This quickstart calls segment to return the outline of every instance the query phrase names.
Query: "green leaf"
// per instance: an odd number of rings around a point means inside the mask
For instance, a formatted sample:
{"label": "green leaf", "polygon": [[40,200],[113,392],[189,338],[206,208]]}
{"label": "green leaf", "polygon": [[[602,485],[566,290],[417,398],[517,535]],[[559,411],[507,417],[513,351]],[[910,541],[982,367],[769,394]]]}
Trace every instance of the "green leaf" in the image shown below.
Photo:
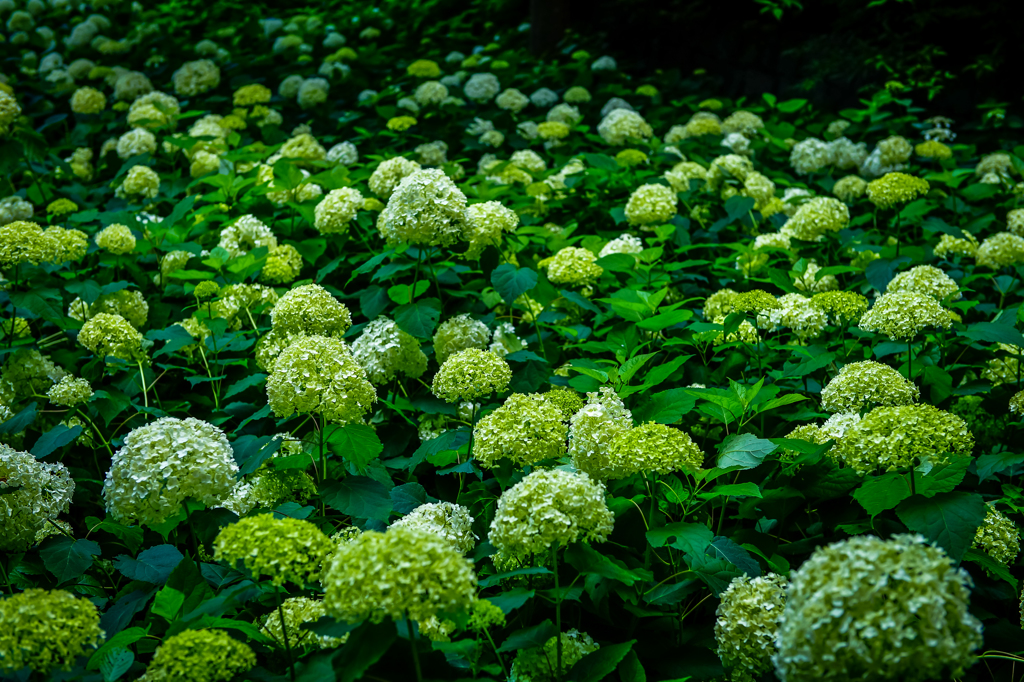
{"label": "green leaf", "polygon": [[172,545],[162,544],[148,549],[139,554],[136,559],[123,555],[118,555],[114,561],[114,566],[118,571],[131,580],[137,580],[160,585],[166,582],[171,573],[183,558],[182,553]]}
{"label": "green leaf", "polygon": [[917,494],[926,497],[931,497],[938,494],[952,491],[963,479],[973,459],[972,455],[949,455],[949,461],[934,466],[927,474],[922,473],[925,465],[920,466],[915,470],[919,473],[915,477],[915,490]]}
{"label": "green leaf", "polygon": [[[362,677],[366,670],[380,659],[390,648],[397,636],[396,628],[391,621],[379,624],[366,623],[351,633],[348,640],[334,660],[334,669],[338,682],[351,682]],[[320,682],[320,678],[316,678],[316,682]]]}
{"label": "green leaf", "polygon": [[979,565],[987,572],[1005,581],[1017,592],[1018,590],[1018,582],[1012,575],[1006,565],[997,561],[983,551],[970,546],[965,554],[964,561],[970,561]]}
{"label": "green leaf", "polygon": [[658,385],[670,378],[692,355],[683,355],[665,363],[659,364],[643,377],[643,385],[646,387],[653,387]]}
{"label": "green leaf", "polygon": [[644,577],[627,568],[624,564],[602,554],[585,543],[575,543],[565,548],[565,561],[582,573],[594,574],[621,582],[628,586],[644,579]]}
{"label": "green leaf", "polygon": [[807,99],[792,99],[783,102],[779,102],[776,108],[780,111],[786,113],[793,113],[804,107],[807,103]]}
{"label": "green leaf", "polygon": [[647,330],[654,331],[659,331],[676,325],[686,321],[693,317],[693,312],[687,309],[681,309],[658,314],[652,317],[637,323],[637,327]]}
{"label": "green leaf", "polygon": [[731,562],[723,558],[701,554],[688,556],[690,569],[694,571],[708,586],[717,598],[729,585],[735,577],[740,577],[744,573]]}
{"label": "green leaf", "polygon": [[361,468],[365,467],[372,461],[379,456],[383,449],[383,445],[376,433],[370,426],[361,424],[348,424],[341,427],[337,427],[330,431],[328,443],[332,452],[346,459]]}
{"label": "green leaf", "polygon": [[715,487],[710,491],[698,494],[701,499],[710,499],[724,496],[726,497],[733,496],[738,497],[742,496],[762,498],[763,496],[760,489],[756,483],[750,482],[721,485]]}
{"label": "green leaf", "polygon": [[702,554],[714,538],[714,533],[704,524],[681,522],[674,522],[659,528],[654,528],[647,531],[646,536],[652,547],[659,548],[667,545],[676,548],[685,554],[698,555]]}
{"label": "green leaf", "polygon": [[33,446],[30,452],[38,459],[43,458],[60,448],[70,443],[82,433],[82,427],[78,425],[71,427],[59,423],[40,437]]}
{"label": "green leaf", "polygon": [[246,389],[262,385],[267,377],[267,374],[258,373],[254,373],[232,384],[224,393],[221,397],[221,400],[232,397],[242,392]]}
{"label": "green leaf", "polygon": [[100,545],[93,541],[84,539],[75,539],[63,535],[49,538],[42,543],[39,552],[41,558],[46,569],[57,578],[58,584],[63,584],[81,577],[92,565],[95,557],[101,554]]}
{"label": "green leaf", "polygon": [[161,221],[159,229],[163,231],[169,230],[189,212],[192,208],[199,195],[191,195],[186,197],[176,204],[171,213]]}
{"label": "green leaf", "polygon": [[797,394],[787,394],[769,400],[761,404],[753,406],[755,413],[759,413],[766,412],[773,409],[803,401],[808,397]]}
{"label": "green leaf", "polygon": [[317,259],[325,253],[327,246],[326,238],[320,237],[305,240],[293,245],[306,261],[312,265],[317,261]]}
{"label": "green leaf", "polygon": [[130,669],[135,660],[134,655],[130,650],[120,647],[109,649],[100,663],[99,668],[105,682],[115,682]]}
{"label": "green leaf", "polygon": [[499,266],[492,271],[490,279],[491,283],[507,305],[510,305],[524,293],[533,289],[538,284],[538,272],[525,268],[517,268],[508,262]]}
{"label": "green leaf", "polygon": [[342,621],[337,621],[333,617],[324,615],[320,617],[316,622],[305,622],[300,625],[300,629],[307,630],[322,636],[339,638],[357,628],[359,624],[353,624]]}
{"label": "green leaf", "polygon": [[506,652],[542,646],[550,639],[559,633],[550,619],[533,626],[521,629],[509,635],[498,649],[497,652]]}
{"label": "green leaf", "polygon": [[521,587],[514,588],[496,595],[487,596],[488,601],[497,606],[507,615],[516,609],[522,606],[530,599],[534,596],[535,592]]}
{"label": "green leaf", "polygon": [[853,498],[859,502],[872,517],[886,510],[894,508],[901,502],[909,497],[911,493],[908,481],[895,471],[879,476],[866,478],[859,488],[853,492]]}
{"label": "green leaf", "polygon": [[191,345],[196,343],[196,339],[181,325],[174,324],[162,330],[151,330],[146,333],[146,338],[152,340],[163,340],[167,342],[158,350],[153,353],[153,358],[172,353],[186,346]]}
{"label": "green leaf", "polygon": [[587,654],[574,665],[569,673],[568,680],[575,682],[599,682],[612,673],[631,649],[636,640],[631,640],[624,643],[602,647]]}
{"label": "green leaf", "polygon": [[50,321],[56,322],[62,320],[64,316],[61,305],[62,300],[60,294],[56,289],[40,288],[34,288],[27,291],[14,292],[10,294],[10,300],[17,309],[31,311],[41,318]]}
{"label": "green leaf", "polygon": [[622,682],[647,682],[646,673],[635,652],[630,650],[618,665],[618,673]]}
{"label": "green leaf", "polygon": [[620,167],[615,159],[605,154],[597,153],[584,153],[584,156],[590,166],[606,171],[614,173],[619,172]]}
{"label": "green leaf", "polygon": [[392,504],[390,496],[384,485],[373,479],[362,476],[348,476],[342,480],[329,483],[321,490],[322,498],[327,505],[340,512],[354,517],[375,519],[386,522],[392,510]]}
{"label": "green leaf", "polygon": [[632,411],[634,419],[638,424],[651,421],[663,424],[671,424],[677,421],[694,408],[696,400],[695,396],[688,393],[686,389],[676,388],[654,394],[644,403]]}
{"label": "green leaf", "polygon": [[432,298],[428,298],[409,304],[403,305],[396,309],[394,319],[399,328],[417,338],[430,338],[439,320],[441,312],[441,306],[439,300]]}
{"label": "green leaf", "polygon": [[141,527],[137,526],[127,526],[108,520],[101,520],[95,517],[86,517],[86,525],[90,532],[98,530],[104,531],[116,536],[128,548],[130,552],[135,553],[141,547],[143,540],[143,531]]}
{"label": "green leaf", "polygon": [[564,298],[586,310],[595,314],[601,313],[601,309],[580,293],[567,290],[560,290],[559,294]]}
{"label": "green leaf", "polygon": [[140,640],[148,634],[148,628],[136,627],[130,627],[119,632],[104,642],[104,644],[91,655],[87,664],[86,668],[90,670],[98,669],[101,661],[108,651],[117,648],[123,648]]}
{"label": "green leaf", "polygon": [[778,447],[769,440],[761,439],[749,433],[731,435],[721,443],[717,465],[720,468],[739,467],[743,469],[751,469],[761,464],[765,457]]}
{"label": "green leaf", "polygon": [[727,537],[717,535],[706,552],[709,556],[725,559],[734,565],[743,572],[752,577],[761,576],[761,567],[748,551]]}
{"label": "green leaf", "polygon": [[281,447],[283,441],[272,436],[266,436],[258,437],[254,435],[248,434],[239,437],[231,444],[235,461],[239,466],[239,474],[246,475],[253,473]]}
{"label": "green leaf", "polygon": [[527,567],[488,576],[479,580],[479,586],[481,589],[500,584],[502,580],[514,577],[529,575],[544,575],[552,573],[549,569],[542,567]]}
{"label": "green leaf", "polygon": [[[976,461],[976,471],[980,481],[984,481],[995,474],[1020,463],[1024,462],[1024,453],[1014,453],[1007,451],[980,456]],[[1024,310],[1024,306],[1020,309]]]}
{"label": "green leaf", "polygon": [[990,322],[979,322],[972,325],[965,330],[956,333],[960,336],[966,337],[976,341],[981,341],[993,343],[1004,343],[1024,348],[1024,336],[1012,326]]}
{"label": "green leaf", "polygon": [[164,586],[156,595],[150,612],[172,622],[176,620],[181,612],[185,602],[185,594],[180,591],[169,586]]}
{"label": "green leaf", "polygon": [[961,560],[972,543],[976,531],[984,518],[986,509],[981,494],[957,491],[939,494],[931,498],[916,496],[901,503],[896,509],[897,516],[912,531],[920,533],[946,550],[955,563]]}

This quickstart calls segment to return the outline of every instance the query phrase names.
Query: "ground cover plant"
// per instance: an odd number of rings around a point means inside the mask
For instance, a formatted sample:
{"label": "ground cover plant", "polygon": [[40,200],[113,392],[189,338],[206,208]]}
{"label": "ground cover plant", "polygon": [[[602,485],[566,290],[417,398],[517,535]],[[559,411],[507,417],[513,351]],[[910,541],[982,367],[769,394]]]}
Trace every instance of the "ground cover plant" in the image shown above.
{"label": "ground cover plant", "polygon": [[950,121],[890,81],[849,110],[821,111],[804,99],[722,99],[700,87],[700,74],[632,76],[611,57],[571,44],[553,60],[528,57],[523,30],[493,36],[444,27],[417,41],[400,16],[365,8],[259,16],[251,7],[0,1],[4,29],[0,86],[0,519],[0,674],[11,680],[579,680],[1014,680],[1021,645],[1017,523],[1024,507],[1021,369],[1024,163],[1018,121],[1001,109],[980,108],[974,120]]}

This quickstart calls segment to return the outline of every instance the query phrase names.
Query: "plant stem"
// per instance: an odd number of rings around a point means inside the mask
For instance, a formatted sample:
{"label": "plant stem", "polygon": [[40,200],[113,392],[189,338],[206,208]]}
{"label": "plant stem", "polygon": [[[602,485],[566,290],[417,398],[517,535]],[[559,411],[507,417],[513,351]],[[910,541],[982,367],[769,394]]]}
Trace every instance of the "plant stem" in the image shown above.
{"label": "plant stem", "polygon": [[[14,595],[13,589],[5,563],[6,564],[7,560],[5,555],[5,557],[0,557],[0,571],[2,571],[6,586],[8,591],[10,595]],[[504,664],[503,669],[504,671]],[[492,644],[493,647],[493,641]]]}
{"label": "plant stem", "polygon": [[417,258],[413,284],[409,294],[409,305],[413,302],[416,292],[420,271],[421,262],[423,251],[421,247],[417,247]]}
{"label": "plant stem", "polygon": [[104,445],[112,458],[114,453],[110,445],[92,420],[80,409],[76,409],[76,413],[84,419],[92,428],[96,435]]}
{"label": "plant stem", "polygon": [[289,642],[283,611],[283,599],[282,594],[278,591],[278,613],[288,662],[291,681],[294,682],[296,678],[294,666],[294,661]]}
{"label": "plant stem", "polygon": [[508,680],[510,676],[506,667],[503,659],[492,637],[487,629],[485,627],[484,632],[494,651],[502,670],[504,680]]}
{"label": "plant stem", "polygon": [[561,614],[560,610],[561,598],[558,570],[558,560],[557,555],[558,547],[557,543],[552,549],[552,557],[555,588],[556,645],[556,682],[561,682],[562,676],[562,665]]}
{"label": "plant stem", "polygon": [[422,672],[419,657],[417,645],[417,638],[414,631],[413,624],[407,612],[405,618],[408,631],[417,682],[423,682]]}
{"label": "plant stem", "polygon": [[[144,398],[144,403],[146,408],[150,407],[149,406],[148,401],[148,397],[146,381],[145,379],[143,366],[141,361],[137,362],[140,372],[140,381],[141,381]],[[148,411],[145,418],[149,419]]]}

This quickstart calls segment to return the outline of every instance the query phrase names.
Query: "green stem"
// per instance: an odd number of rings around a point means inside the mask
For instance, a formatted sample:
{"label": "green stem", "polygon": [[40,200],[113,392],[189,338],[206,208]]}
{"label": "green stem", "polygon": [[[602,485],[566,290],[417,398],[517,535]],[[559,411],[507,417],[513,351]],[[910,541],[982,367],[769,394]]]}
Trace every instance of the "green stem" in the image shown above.
{"label": "green stem", "polygon": [[278,591],[278,614],[282,631],[282,635],[288,661],[290,677],[293,682],[296,678],[294,666],[294,659],[291,650],[283,612],[283,601],[282,594]]}
{"label": "green stem", "polygon": [[92,428],[96,435],[104,445],[111,457],[113,457],[114,453],[110,445],[92,420],[80,409],[76,408],[76,413],[84,419]]}
{"label": "green stem", "polygon": [[561,682],[562,676],[562,644],[561,635],[562,631],[561,622],[561,610],[560,612],[561,598],[558,570],[558,561],[557,557],[558,545],[552,547],[552,559],[553,565],[552,570],[554,575],[555,591],[556,645],[556,682]]}
{"label": "green stem", "polygon": [[[2,571],[6,586],[9,594],[13,596],[14,594],[13,588],[6,567],[7,557],[0,557],[0,571]],[[493,641],[492,644],[493,647]]]}
{"label": "green stem", "polygon": [[199,546],[198,537],[191,519],[188,500],[185,500],[183,504],[186,514],[186,520],[188,528],[189,528],[192,547],[196,563],[200,563]]}
{"label": "green stem", "polygon": [[510,677],[504,661],[492,637],[487,629],[485,627],[484,633],[492,647],[494,651],[502,670],[503,675],[503,679],[508,680]]}
{"label": "green stem", "polygon": [[422,672],[418,653],[417,640],[412,622],[407,611],[405,618],[409,636],[417,682],[423,682]]}
{"label": "green stem", "polygon": [[[148,401],[148,397],[146,381],[145,379],[143,366],[140,360],[137,364],[139,368],[140,372],[140,381],[141,381],[144,398],[144,403],[146,408],[150,407],[149,406]],[[146,418],[149,418],[148,411]]]}
{"label": "green stem", "polygon": [[409,304],[413,302],[416,292],[420,271],[423,250],[421,247],[417,247],[417,255],[416,266],[413,285],[409,294]]}

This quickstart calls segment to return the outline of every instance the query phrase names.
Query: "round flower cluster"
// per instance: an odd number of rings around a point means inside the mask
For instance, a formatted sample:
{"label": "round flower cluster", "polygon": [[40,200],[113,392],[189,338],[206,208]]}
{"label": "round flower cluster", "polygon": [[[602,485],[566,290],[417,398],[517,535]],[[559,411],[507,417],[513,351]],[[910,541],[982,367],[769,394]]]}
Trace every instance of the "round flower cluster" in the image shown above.
{"label": "round flower cluster", "polygon": [[974,537],[972,546],[983,551],[996,561],[1004,565],[1011,565],[1019,554],[1020,548],[1020,534],[1014,522],[996,509],[993,505],[989,505],[985,516]]}
{"label": "round flower cluster", "polygon": [[929,295],[915,291],[897,291],[884,294],[876,300],[871,309],[862,316],[858,326],[865,331],[882,333],[894,341],[898,340],[907,341],[911,340],[927,327],[949,328],[954,320],[951,313],[940,306],[939,302]]}
{"label": "round flower cluster", "polygon": [[326,591],[324,600],[327,615],[353,624],[365,620],[380,622],[386,618],[399,619],[410,618],[422,622],[440,613],[456,613],[470,608],[476,599],[476,576],[471,562],[440,535],[415,528],[393,528],[385,533],[363,532],[340,544],[325,569],[322,581]]}
{"label": "round flower cluster", "polygon": [[129,321],[117,314],[98,313],[84,323],[77,337],[79,343],[100,358],[112,357],[134,363],[144,362],[146,354],[141,345],[143,337]]}
{"label": "round flower cluster", "polygon": [[586,402],[572,388],[556,386],[545,393],[541,394],[542,397],[560,410],[563,420],[569,421],[573,415],[585,406]]}
{"label": "round flower cluster", "polygon": [[466,216],[467,198],[441,169],[416,170],[401,180],[389,198],[387,205],[378,218],[377,228],[390,247],[405,243],[448,246],[459,240],[463,233]]}
{"label": "round flower cluster", "polygon": [[407,528],[434,534],[442,538],[462,554],[470,552],[476,544],[476,537],[472,530],[473,518],[467,508],[460,505],[447,502],[422,504],[408,514],[391,524],[390,529]]}
{"label": "round flower cluster", "polygon": [[781,309],[781,305],[776,297],[763,290],[757,289],[737,294],[732,301],[732,306],[734,310],[741,312],[749,312],[762,313]]}
{"label": "round flower cluster", "polygon": [[676,215],[678,199],[674,190],[670,187],[659,184],[645,184],[633,191],[630,196],[625,208],[625,215],[631,225],[650,225],[656,223],[665,223]]}
{"label": "round flower cluster", "polygon": [[275,518],[271,513],[247,517],[225,527],[218,534],[213,544],[215,560],[226,562],[233,569],[239,562],[255,577],[268,576],[273,584],[280,586],[287,582],[302,586],[313,582],[320,573],[322,563],[334,549],[334,543],[314,524],[304,520],[289,518]]}
{"label": "round flower cluster", "polygon": [[565,454],[568,428],[564,422],[565,417],[558,407],[540,394],[512,394],[501,407],[481,419],[474,428],[474,445],[473,454],[479,465],[486,468],[495,467],[500,459],[507,458],[517,465],[529,465],[548,459],[558,458]]}
{"label": "round flower cluster", "polygon": [[627,233],[623,233],[620,237],[611,240],[603,246],[599,254],[599,258],[603,258],[606,256],[617,253],[628,254],[639,254],[643,249],[643,243],[639,238]]}
{"label": "round flower cluster", "polygon": [[463,86],[463,93],[470,99],[477,102],[485,102],[495,97],[501,90],[501,86],[497,77],[489,73],[474,73]]}
{"label": "round flower cluster", "polygon": [[[269,613],[264,617],[260,632],[271,638],[278,647],[284,648],[287,642],[288,647],[303,650],[318,648],[333,648],[342,645],[348,638],[348,634],[338,637],[318,635],[301,627],[304,623],[315,623],[327,613],[323,601],[301,596],[285,599],[281,605],[280,612],[276,610]],[[284,623],[282,628],[282,614]]]}
{"label": "round flower cluster", "polygon": [[215,63],[207,59],[185,62],[180,68],[173,73],[172,78],[176,93],[187,98],[207,91],[217,87],[220,83],[220,69]]}
{"label": "round flower cluster", "polygon": [[[157,143],[156,138],[154,134],[145,128],[137,128],[125,133],[118,138],[115,144],[115,149],[118,157],[124,160],[147,153],[152,154],[156,153]],[[101,158],[104,154],[104,150],[101,150]]]}
{"label": "round flower cluster", "polygon": [[295,280],[301,272],[303,260],[299,251],[293,246],[289,244],[275,246],[268,254],[260,275],[260,280],[272,284],[284,284]]}
{"label": "round flower cluster", "polygon": [[598,133],[607,144],[614,146],[623,146],[631,139],[646,140],[653,135],[653,129],[639,114],[631,110],[623,109],[614,109],[604,116],[597,128]]}
{"label": "round flower cluster", "polygon": [[277,417],[286,417],[296,412],[317,415],[321,420],[342,424],[360,422],[376,400],[376,391],[366,378],[366,374],[341,339],[317,335],[298,335],[289,342],[277,358],[266,382],[268,403]]}
{"label": "round flower cluster", "polygon": [[90,87],[83,87],[76,89],[71,99],[70,105],[73,112],[77,114],[96,114],[102,112],[106,107],[107,101],[105,95],[100,91]]}
{"label": "round flower cluster", "polygon": [[[41,462],[29,453],[18,451],[0,442],[0,518],[4,518],[0,530],[0,552],[23,552],[34,544],[37,532],[60,514],[68,512],[76,484],[63,464]],[[0,656],[1,664],[5,657]]]}
{"label": "round flower cluster", "polygon": [[[304,503],[317,494],[316,485],[312,478],[304,472],[296,469],[277,470],[262,466],[247,480],[240,481],[236,484],[229,499],[224,501],[223,507],[243,517],[254,509],[274,509],[284,502],[292,501]],[[279,453],[284,454],[299,454],[303,451],[301,441],[286,440]]]}
{"label": "round flower cluster", "polygon": [[530,99],[518,89],[514,88],[509,88],[504,91],[496,98],[495,102],[501,109],[517,113],[529,105]]}
{"label": "round flower cluster", "polygon": [[722,131],[727,134],[739,133],[751,138],[756,135],[758,131],[764,128],[764,123],[761,117],[751,112],[743,110],[738,110],[726,118],[722,123]]}
{"label": "round flower cluster", "polygon": [[51,359],[34,349],[22,347],[7,357],[0,375],[0,394],[4,402],[10,402],[10,398],[6,395],[12,389],[16,397],[28,398],[46,391],[56,382],[65,376],[65,372],[54,364]]}
{"label": "round flower cluster", "polygon": [[136,127],[155,128],[163,126],[169,126],[173,128],[176,124],[176,118],[180,112],[180,104],[176,98],[161,92],[151,92],[135,99],[131,104],[127,118],[129,125]]}
{"label": "round flower cluster", "polygon": [[308,284],[293,288],[286,293],[275,303],[270,315],[274,331],[287,334],[302,334],[341,337],[352,325],[351,314],[346,306],[340,302],[321,286],[316,284]]}
{"label": "round flower cluster", "polygon": [[827,322],[827,314],[812,303],[812,299],[797,293],[783,295],[778,300],[779,307],[759,315],[757,319],[758,326],[763,329],[772,329],[780,327],[791,329],[801,341],[817,338],[825,329]]}
{"label": "round flower cluster", "polygon": [[115,223],[108,226],[95,235],[95,243],[101,248],[116,255],[121,255],[129,253],[134,250],[136,243],[135,237],[127,226]]}
{"label": "round flower cluster", "polygon": [[920,392],[916,385],[889,366],[871,360],[846,364],[840,371],[821,391],[821,404],[824,409],[834,413],[846,413],[859,412],[875,406],[890,406],[909,405],[919,400]]}
{"label": "round flower cluster", "polygon": [[560,250],[552,257],[541,261],[538,265],[547,268],[547,278],[554,284],[565,284],[583,287],[594,284],[604,272],[603,268],[594,262],[598,259],[589,249],[574,247],[565,247]]}
{"label": "round flower cluster", "polygon": [[434,377],[432,387],[434,395],[450,403],[468,400],[472,400],[505,390],[512,378],[511,368],[505,360],[492,352],[473,348],[469,348],[453,354],[445,360]]}
{"label": "round flower cluster", "polygon": [[812,259],[806,262],[806,269],[802,275],[794,279],[793,284],[800,291],[814,293],[818,293],[838,289],[839,285],[838,281],[835,276],[828,274],[824,274],[819,277],[818,273],[823,269]]}
{"label": "round flower cluster", "polygon": [[258,284],[232,284],[222,289],[217,300],[212,303],[212,310],[215,315],[228,321],[231,328],[237,330],[247,325],[256,327],[253,317],[260,307],[277,304],[278,295],[272,288]]}
{"label": "round flower cluster", "polygon": [[99,645],[106,636],[99,624],[99,615],[96,608],[88,599],[77,597],[67,591],[30,588],[0,600],[0,671],[14,675],[24,667],[46,677],[57,669],[70,670],[78,658]]}
{"label": "round flower cluster", "polygon": [[62,378],[47,391],[47,395],[52,403],[61,406],[73,407],[88,402],[93,395],[93,391],[88,381],[84,379],[67,375]]}
{"label": "round flower cluster", "polygon": [[604,542],[613,529],[614,516],[605,503],[605,489],[603,485],[593,481],[584,473],[572,473],[559,469],[534,471],[500,496],[488,539],[499,550],[509,555],[524,556],[546,552],[549,548],[563,546],[579,541]]}
{"label": "round flower cluster", "polygon": [[486,246],[500,247],[502,232],[513,232],[519,224],[520,219],[517,213],[496,201],[491,201],[470,205],[465,212],[465,223],[463,239],[469,243],[469,247],[465,255],[467,259],[478,260]]}
{"label": "round flower cluster", "polygon": [[137,165],[131,168],[122,183],[117,189],[115,193],[120,198],[140,197],[150,199],[156,198],[159,192],[160,178],[156,172],[147,166]]}
{"label": "round flower cluster", "polygon": [[974,446],[974,438],[963,419],[955,415],[926,404],[875,407],[858,422],[849,428],[837,446],[839,456],[845,464],[861,475],[876,471],[889,471],[916,466],[919,461],[930,458],[935,464],[944,461],[943,453],[970,454]]}
{"label": "round flower cluster", "polygon": [[354,358],[364,369],[370,382],[376,385],[381,385],[391,380],[400,372],[411,378],[419,378],[427,369],[427,359],[415,337],[400,329],[394,321],[384,316],[380,316],[364,327],[361,335],[352,345],[351,351]]}
{"label": "round flower cluster", "polygon": [[410,63],[406,69],[408,75],[423,78],[436,78],[440,76],[442,72],[439,66],[435,61],[424,59],[419,59]]}
{"label": "round flower cluster", "polygon": [[831,145],[817,138],[809,138],[797,143],[792,149],[790,156],[790,164],[798,174],[803,175],[814,172],[832,164],[835,160],[835,155]]}
{"label": "round flower cluster", "polygon": [[977,249],[976,256],[978,265],[988,267],[996,270],[1017,265],[1024,263],[1024,237],[1007,232],[1001,232],[986,238]]}
{"label": "round flower cluster", "polygon": [[663,474],[679,471],[691,474],[701,468],[705,455],[686,432],[663,424],[653,423],[645,423],[640,426],[619,432],[608,445],[610,467],[614,475],[609,477],[621,477],[636,473],[655,472]]}
{"label": "round flower cluster", "polygon": [[[599,645],[587,634],[573,629],[552,637],[542,646],[520,650],[512,665],[510,679],[519,682],[555,682],[564,678],[567,671],[586,655],[600,649]],[[557,671],[558,637],[561,641],[561,655],[562,671]]]}
{"label": "round flower cluster", "polygon": [[334,145],[327,153],[326,160],[333,163],[337,163],[343,166],[350,166],[354,164],[358,161],[358,148],[351,142],[346,141]]}
{"label": "round flower cluster", "polygon": [[420,163],[401,157],[395,157],[381,162],[370,177],[368,184],[371,191],[381,199],[388,199],[404,178],[420,170]]}
{"label": "round flower cluster", "polygon": [[828,314],[837,326],[846,324],[850,322],[857,323],[868,308],[868,300],[863,296],[855,292],[839,291],[828,291],[815,294],[811,300],[813,305]]}
{"label": "round flower cluster", "polygon": [[610,450],[611,443],[621,434],[632,428],[632,415],[612,388],[602,387],[598,392],[588,393],[587,405],[577,410],[570,419],[568,453],[575,468],[597,479],[616,478],[626,475],[632,472],[620,473],[611,459]]}
{"label": "round flower cluster", "polygon": [[233,638],[224,630],[193,630],[189,629],[166,638],[157,649],[145,675],[145,682],[175,682],[188,679],[192,682],[226,682],[256,665],[256,656],[249,646]]}
{"label": "round flower cluster", "polygon": [[469,315],[464,313],[449,319],[439,325],[433,337],[434,354],[439,364],[443,364],[450,356],[460,351],[471,348],[486,349],[491,332],[483,322],[472,319]]}
{"label": "round flower cluster", "polygon": [[842,201],[849,204],[864,195],[867,189],[868,183],[857,175],[849,175],[837,181],[833,186],[832,193]]}
{"label": "round flower cluster", "polygon": [[931,185],[925,180],[902,173],[893,172],[886,174],[882,177],[869,183],[866,192],[868,199],[878,207],[884,209],[890,209],[924,195],[929,191]]}
{"label": "round flower cluster", "polygon": [[114,454],[103,488],[107,511],[119,520],[136,521],[151,525],[159,524],[178,512],[186,499],[195,499],[210,507],[218,505],[231,494],[238,470],[231,447],[223,431],[209,423],[192,418],[181,419],[164,417],[132,430],[125,438],[123,446]]}
{"label": "round flower cluster", "polygon": [[815,197],[800,206],[795,213],[783,226],[782,232],[793,238],[805,241],[820,241],[826,232],[837,232],[843,229],[848,225],[850,218],[849,209],[842,201],[828,197]]}
{"label": "round flower cluster", "polygon": [[955,301],[962,297],[957,283],[939,268],[928,265],[921,265],[904,272],[896,274],[888,285],[886,292],[905,291],[912,291],[928,295],[940,300],[950,297]]}
{"label": "round flower cluster", "polygon": [[777,651],[775,641],[786,602],[786,589],[788,582],[784,576],[769,574],[762,577],[751,578],[745,575],[733,579],[721,596],[721,601],[716,611],[715,636],[718,654],[724,666],[731,670],[731,680],[738,682],[753,682],[772,667],[772,657]]}
{"label": "round flower cluster", "polygon": [[897,535],[885,541],[872,536],[858,536],[820,548],[792,574],[780,628],[776,640],[778,651],[773,657],[776,675],[784,682],[816,682],[824,680],[887,679],[913,682],[959,676],[973,661],[973,653],[982,643],[982,625],[968,610],[971,580],[964,570],[956,568],[946,553],[918,536]]}
{"label": "round flower cluster", "polygon": [[707,181],[708,172],[703,166],[694,162],[684,161],[678,163],[670,170],[665,172],[663,176],[669,183],[676,192],[688,192],[691,188],[691,180]]}

